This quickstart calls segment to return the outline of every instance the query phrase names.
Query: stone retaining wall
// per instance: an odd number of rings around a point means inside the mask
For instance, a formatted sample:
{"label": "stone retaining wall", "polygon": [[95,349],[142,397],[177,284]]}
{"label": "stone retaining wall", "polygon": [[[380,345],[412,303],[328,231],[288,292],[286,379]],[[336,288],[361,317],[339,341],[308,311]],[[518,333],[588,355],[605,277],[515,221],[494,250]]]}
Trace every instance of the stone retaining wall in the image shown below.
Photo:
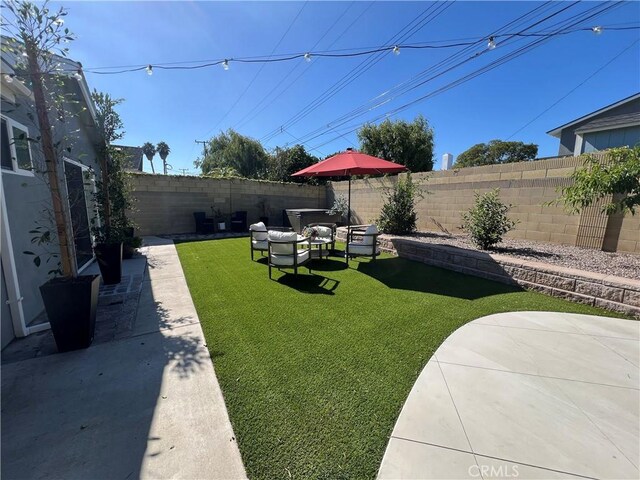
{"label": "stone retaining wall", "polygon": [[[383,250],[404,258],[443,268],[508,284],[518,285],[524,288],[537,291],[568,300],[627,314],[640,319],[640,280],[634,280],[608,275],[561,267],[540,262],[527,261],[508,256],[493,254],[444,245],[431,244],[408,239],[381,235],[379,239]],[[344,241],[345,235],[344,229],[339,229],[338,238]]]}

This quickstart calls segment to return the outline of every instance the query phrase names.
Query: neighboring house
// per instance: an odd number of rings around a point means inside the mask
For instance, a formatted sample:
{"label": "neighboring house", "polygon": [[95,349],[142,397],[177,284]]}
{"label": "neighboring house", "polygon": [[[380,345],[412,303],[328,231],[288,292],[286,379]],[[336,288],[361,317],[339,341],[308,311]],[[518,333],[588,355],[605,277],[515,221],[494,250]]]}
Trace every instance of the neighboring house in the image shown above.
{"label": "neighboring house", "polygon": [[633,147],[640,142],[640,93],[638,93],[588,114],[554,129],[546,133],[560,139],[559,156],[583,154],[615,147],[628,146]]}
{"label": "neighboring house", "polygon": [[123,151],[126,156],[125,161],[125,170],[130,171],[136,171],[143,172],[143,152],[141,147],[124,146],[118,145],[112,145],[116,150]]}
{"label": "neighboring house", "polygon": [[[55,234],[52,218],[51,196],[46,183],[43,154],[37,139],[39,134],[32,93],[29,88],[29,81],[17,71],[15,56],[3,50],[1,68],[1,178],[0,187],[1,217],[0,221],[1,243],[1,348],[5,347],[14,337],[20,337],[48,328],[48,323],[35,326],[34,322],[44,310],[39,289],[50,277],[50,270],[57,269],[58,259],[45,254],[39,267],[34,264],[34,256],[23,253],[29,250],[40,254],[44,249],[32,243],[33,231],[39,225]],[[58,147],[59,156],[63,159],[59,173],[62,183],[64,204],[72,224],[67,227],[73,234],[75,261],[81,271],[93,261],[93,240],[90,228],[95,215],[94,195],[95,189],[95,172],[99,172],[97,160],[97,147],[104,142],[96,126],[95,108],[85,79],[75,79],[72,71],[58,83],[49,82],[49,88],[65,96],[65,109],[49,112],[54,134],[54,141],[62,140]],[[79,64],[61,57],[57,59],[64,69],[80,69]],[[52,253],[59,253],[59,246],[54,243],[45,247]]]}

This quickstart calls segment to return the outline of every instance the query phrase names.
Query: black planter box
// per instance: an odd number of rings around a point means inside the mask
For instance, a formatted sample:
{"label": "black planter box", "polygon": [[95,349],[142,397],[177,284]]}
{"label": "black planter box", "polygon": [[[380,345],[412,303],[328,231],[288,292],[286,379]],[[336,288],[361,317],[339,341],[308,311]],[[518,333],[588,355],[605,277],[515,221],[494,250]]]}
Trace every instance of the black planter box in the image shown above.
{"label": "black planter box", "polygon": [[103,282],[106,285],[120,284],[121,278],[123,251],[123,246],[122,242],[117,244],[99,244],[95,246],[94,251],[97,259]]}
{"label": "black planter box", "polygon": [[90,346],[94,336],[100,279],[99,275],[88,275],[70,279],[66,278],[56,278],[49,281],[40,287],[42,297],[57,347],[60,352],[86,348]]}

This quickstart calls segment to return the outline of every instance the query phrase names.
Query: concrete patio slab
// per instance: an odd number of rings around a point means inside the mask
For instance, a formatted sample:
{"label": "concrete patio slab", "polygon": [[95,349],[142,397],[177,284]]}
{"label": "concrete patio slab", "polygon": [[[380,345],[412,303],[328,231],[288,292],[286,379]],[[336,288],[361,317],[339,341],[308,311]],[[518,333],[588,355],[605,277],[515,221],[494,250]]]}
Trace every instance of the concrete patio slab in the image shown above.
{"label": "concrete patio slab", "polygon": [[[246,478],[241,459],[211,359],[183,275],[174,275],[166,281],[159,276],[144,283],[135,323],[128,337],[93,346],[89,349],[22,361],[2,366],[2,478],[128,479],[139,478],[229,479]],[[161,239],[150,238],[143,252],[159,260],[158,265],[175,265],[177,260],[176,248]]]}
{"label": "concrete patio slab", "polygon": [[[637,363],[626,359],[639,354],[638,321],[548,312],[519,312],[494,315],[471,322],[457,330],[440,346],[419,377],[404,406],[394,429],[379,471],[378,478],[570,478],[576,476],[595,478],[638,478],[640,459],[640,385]],[[465,448],[456,433],[462,429],[468,444]],[[449,413],[453,406],[456,413],[457,425]],[[448,395],[443,394],[443,381]]]}

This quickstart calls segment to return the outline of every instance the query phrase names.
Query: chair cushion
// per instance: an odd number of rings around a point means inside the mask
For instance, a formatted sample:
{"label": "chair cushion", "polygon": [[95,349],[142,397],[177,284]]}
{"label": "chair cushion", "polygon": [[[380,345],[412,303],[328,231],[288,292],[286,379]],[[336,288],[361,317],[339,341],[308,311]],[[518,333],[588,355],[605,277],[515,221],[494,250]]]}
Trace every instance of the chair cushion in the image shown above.
{"label": "chair cushion", "polygon": [[268,231],[268,238],[270,242],[275,242],[271,244],[271,252],[274,254],[293,255],[295,249],[297,249],[297,245],[284,243],[274,243],[277,242],[286,242],[297,241],[302,238],[295,232]]}
{"label": "chair cushion", "polygon": [[[373,244],[365,244],[362,242],[350,242],[348,246],[348,250],[349,254],[358,255],[373,255]],[[378,254],[380,253],[380,249],[377,245],[375,248],[375,253]]]}
{"label": "chair cushion", "polygon": [[[273,253],[273,248],[277,245],[272,244],[271,264],[279,266],[294,266],[294,256],[290,254],[280,255]],[[309,259],[309,250],[299,250],[297,256],[297,262],[299,265],[305,262]]]}
{"label": "chair cushion", "polygon": [[252,234],[252,239],[259,241],[267,241],[267,228],[263,222],[259,222],[254,224],[250,225],[250,231],[257,232]]}
{"label": "chair cushion", "polygon": [[373,224],[368,226],[365,232],[365,236],[363,238],[363,244],[368,245],[372,245],[374,242],[374,236],[369,234],[375,234],[379,233],[376,225],[374,224]]}
{"label": "chair cushion", "polygon": [[318,238],[330,238],[332,235],[332,230],[330,227],[322,226],[316,226],[313,228],[315,228],[318,234]]}
{"label": "chair cushion", "polygon": [[252,240],[252,245],[254,250],[262,250],[267,251],[268,249],[268,242],[265,238],[265,240]]}

